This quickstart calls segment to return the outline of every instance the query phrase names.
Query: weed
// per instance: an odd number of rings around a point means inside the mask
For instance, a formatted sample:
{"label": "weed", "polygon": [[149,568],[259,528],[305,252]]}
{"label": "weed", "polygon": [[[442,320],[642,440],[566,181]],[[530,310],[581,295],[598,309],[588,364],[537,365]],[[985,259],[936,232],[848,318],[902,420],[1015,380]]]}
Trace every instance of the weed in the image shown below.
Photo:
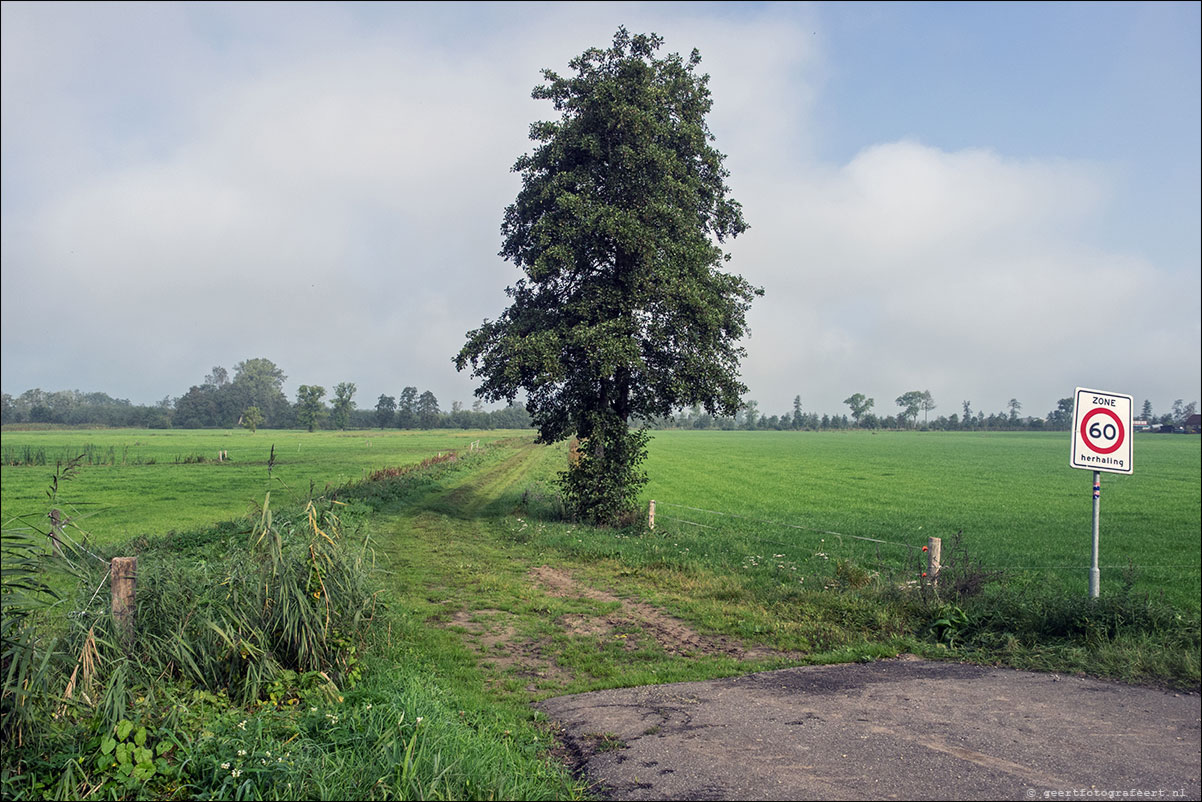
{"label": "weed", "polygon": [[628,744],[618,735],[612,732],[598,732],[596,733],[585,733],[583,737],[589,740],[594,744],[594,748],[596,752],[602,752],[615,751],[627,748]]}

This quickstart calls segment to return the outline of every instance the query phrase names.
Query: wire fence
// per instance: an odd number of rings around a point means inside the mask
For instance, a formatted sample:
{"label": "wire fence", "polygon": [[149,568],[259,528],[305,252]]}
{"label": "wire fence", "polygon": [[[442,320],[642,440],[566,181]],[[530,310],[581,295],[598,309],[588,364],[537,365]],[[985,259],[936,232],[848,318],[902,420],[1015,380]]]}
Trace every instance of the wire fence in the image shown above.
{"label": "wire fence", "polygon": [[[856,543],[873,544],[878,547],[875,553],[862,549],[854,550],[845,549],[840,556],[875,562],[878,571],[894,570],[911,571],[925,562],[926,535],[914,535],[916,542],[905,542],[895,538],[875,537],[838,531],[833,529],[739,513],[704,508],[666,501],[657,500],[656,524],[662,521],[684,528],[703,530],[727,536],[737,535],[741,540],[788,549],[810,546],[829,550],[831,544],[825,541],[784,540],[773,536],[772,532],[792,531],[823,538],[834,537],[839,544]],[[1137,571],[1145,576],[1157,579],[1174,578],[1197,583],[1202,579],[1202,560],[1187,562],[1151,562],[1131,560],[1123,563],[1101,563],[1098,569],[1111,573]],[[1008,573],[1027,572],[1042,572],[1068,576],[1088,571],[1087,553],[1081,563],[1020,561],[1012,559],[998,560],[987,554],[985,559],[973,559],[972,564],[979,570]],[[878,549],[882,546],[898,550],[893,559],[885,558]],[[658,513],[659,508],[682,511],[689,516]],[[961,554],[950,558],[965,561],[967,555]]]}

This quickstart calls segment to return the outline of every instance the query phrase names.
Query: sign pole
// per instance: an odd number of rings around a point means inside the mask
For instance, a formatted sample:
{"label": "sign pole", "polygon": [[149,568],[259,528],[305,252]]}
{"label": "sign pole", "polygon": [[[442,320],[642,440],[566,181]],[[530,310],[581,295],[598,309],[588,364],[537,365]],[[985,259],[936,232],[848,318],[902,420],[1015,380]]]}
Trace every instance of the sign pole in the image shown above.
{"label": "sign pole", "polygon": [[1090,598],[1098,598],[1100,594],[1099,537],[1100,491],[1100,471],[1093,471],[1092,532],[1092,563],[1089,578],[1089,592]]}
{"label": "sign pole", "polygon": [[1094,600],[1100,596],[1099,541],[1100,493],[1100,477],[1102,472],[1131,474],[1133,470],[1132,460],[1133,412],[1134,398],[1129,395],[1078,387],[1075,394],[1070,459],[1070,467],[1089,470],[1093,473],[1092,531],[1092,559],[1089,574],[1089,597]]}

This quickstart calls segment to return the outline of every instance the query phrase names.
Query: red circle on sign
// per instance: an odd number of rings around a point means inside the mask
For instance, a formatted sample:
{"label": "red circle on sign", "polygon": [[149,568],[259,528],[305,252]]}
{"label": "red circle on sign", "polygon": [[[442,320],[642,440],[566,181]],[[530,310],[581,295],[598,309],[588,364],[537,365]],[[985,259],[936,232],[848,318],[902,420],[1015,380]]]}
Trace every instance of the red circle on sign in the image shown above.
{"label": "red circle on sign", "polygon": [[[1105,408],[1095,408],[1084,416],[1080,428],[1080,436],[1088,448],[1098,454],[1109,454],[1119,449],[1125,440],[1125,431],[1120,417],[1114,412]],[[1114,444],[1108,447],[1102,448],[1095,445],[1088,436],[1088,425],[1090,420],[1099,413],[1109,416],[1113,421],[1117,429],[1118,435]]]}

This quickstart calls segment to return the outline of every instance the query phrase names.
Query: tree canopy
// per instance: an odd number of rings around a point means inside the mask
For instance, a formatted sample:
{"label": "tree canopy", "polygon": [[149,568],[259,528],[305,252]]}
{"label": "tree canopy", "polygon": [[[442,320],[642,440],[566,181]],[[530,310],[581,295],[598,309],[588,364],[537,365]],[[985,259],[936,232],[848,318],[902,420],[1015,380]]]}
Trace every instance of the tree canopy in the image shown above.
{"label": "tree canopy", "polygon": [[522,188],[503,216],[501,254],[524,273],[506,292],[513,301],[500,317],[471,332],[454,362],[483,380],[475,394],[490,401],[513,400],[521,392],[543,443],[576,435],[588,444],[564,479],[565,490],[578,515],[609,522],[632,503],[645,477],[636,470],[645,452],[643,434],[629,432],[630,421],[669,415],[675,409],[699,403],[711,414],[734,414],[746,389],[737,376],[747,309],[760,290],[720,268],[729,257],[721,246],[747,229],[739,203],[728,197],[724,156],[710,145],[713,137],[704,118],[712,106],[707,76],[696,72],[701,55],[656,57],[663,40],[656,35],[631,35],[621,27],[608,50],[590,48],[568,64],[574,74],[565,78],[548,69],[532,97],[551,101],[560,119],[532,124],[530,138],[540,144],[517,160],[513,169],[522,175]]}

